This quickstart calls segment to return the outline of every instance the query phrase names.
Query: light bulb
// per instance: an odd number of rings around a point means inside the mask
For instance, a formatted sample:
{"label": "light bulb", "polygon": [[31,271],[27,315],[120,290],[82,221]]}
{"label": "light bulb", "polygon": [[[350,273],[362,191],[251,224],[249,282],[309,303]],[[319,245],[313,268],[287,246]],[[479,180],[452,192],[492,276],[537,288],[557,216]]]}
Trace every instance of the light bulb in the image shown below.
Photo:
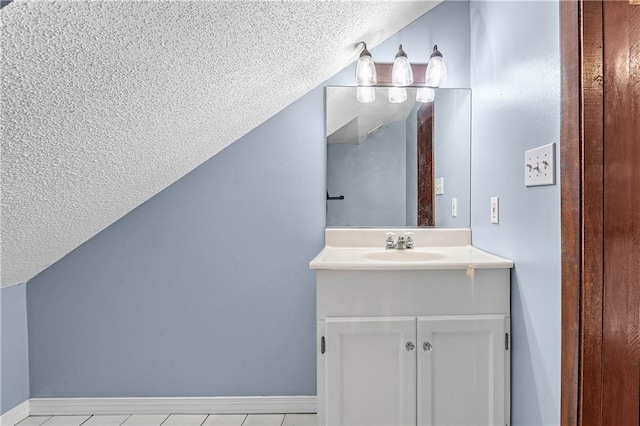
{"label": "light bulb", "polygon": [[390,103],[400,103],[404,102],[407,98],[407,93],[406,88],[402,87],[390,87],[388,93],[388,98]]}
{"label": "light bulb", "polygon": [[413,74],[412,70],[411,65],[406,54],[402,48],[401,44],[395,58],[392,70],[392,84],[399,87],[406,86],[413,84]]}
{"label": "light bulb", "polygon": [[361,53],[357,64],[356,70],[357,86],[374,86],[377,82],[377,76],[375,66],[370,53],[366,47],[366,43],[363,42],[364,47]]}
{"label": "light bulb", "polygon": [[426,70],[425,75],[426,86],[433,87],[440,87],[441,85],[446,83],[447,77],[447,71],[445,62],[442,55],[437,48],[437,45],[434,45],[433,52],[431,56]]}
{"label": "light bulb", "polygon": [[433,102],[435,98],[435,89],[431,87],[420,87],[416,92],[416,101],[424,103]]}
{"label": "light bulb", "polygon": [[374,101],[375,99],[375,87],[357,87],[357,101],[363,103],[369,103]]}

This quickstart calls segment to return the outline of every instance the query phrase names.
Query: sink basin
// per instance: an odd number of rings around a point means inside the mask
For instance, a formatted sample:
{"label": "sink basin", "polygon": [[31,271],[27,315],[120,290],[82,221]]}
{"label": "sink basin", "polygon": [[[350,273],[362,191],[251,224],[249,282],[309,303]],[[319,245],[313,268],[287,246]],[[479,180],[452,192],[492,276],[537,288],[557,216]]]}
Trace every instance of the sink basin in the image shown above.
{"label": "sink basin", "polygon": [[403,250],[389,250],[381,252],[373,252],[362,255],[368,259],[395,262],[401,261],[410,262],[420,262],[438,260],[444,258],[444,255],[440,253],[427,251]]}
{"label": "sink basin", "polygon": [[[325,232],[325,246],[321,251],[310,263],[310,268],[317,270],[387,271],[404,270],[408,271],[429,270],[444,270],[478,268],[486,269],[493,268],[501,269],[513,267],[513,262],[478,249],[471,245],[470,229],[420,228],[396,229],[380,228],[327,228]],[[406,250],[384,249],[384,242],[389,231],[401,236],[405,232],[412,232],[415,248]]]}

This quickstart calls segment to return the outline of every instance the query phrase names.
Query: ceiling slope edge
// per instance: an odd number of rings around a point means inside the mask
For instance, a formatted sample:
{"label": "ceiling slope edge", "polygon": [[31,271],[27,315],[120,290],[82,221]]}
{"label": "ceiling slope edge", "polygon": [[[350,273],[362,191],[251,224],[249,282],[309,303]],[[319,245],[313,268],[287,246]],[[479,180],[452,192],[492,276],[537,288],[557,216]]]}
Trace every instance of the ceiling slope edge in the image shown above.
{"label": "ceiling slope edge", "polygon": [[[1,142],[2,287],[25,283],[77,247],[180,178],[351,63],[359,53],[354,42],[365,39],[372,48],[437,5],[440,1],[213,2],[115,2],[109,1],[69,2],[16,1],[1,10],[2,85]],[[265,87],[270,87],[268,99],[261,95]]]}

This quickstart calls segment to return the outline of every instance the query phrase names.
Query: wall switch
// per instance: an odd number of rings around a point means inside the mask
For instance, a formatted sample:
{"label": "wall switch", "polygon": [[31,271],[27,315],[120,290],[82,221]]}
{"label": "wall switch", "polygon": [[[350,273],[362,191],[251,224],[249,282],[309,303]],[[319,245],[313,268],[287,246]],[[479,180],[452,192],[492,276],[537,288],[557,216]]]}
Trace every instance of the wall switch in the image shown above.
{"label": "wall switch", "polygon": [[437,178],[435,181],[435,195],[443,195],[444,193],[444,180],[442,176],[441,178]]}
{"label": "wall switch", "polygon": [[525,186],[555,185],[555,143],[546,145],[525,152],[525,164],[524,168],[525,178]]}
{"label": "wall switch", "polygon": [[491,223],[495,224],[499,223],[499,198],[497,197],[491,197]]}
{"label": "wall switch", "polygon": [[452,198],[451,213],[452,217],[457,217],[457,198]]}

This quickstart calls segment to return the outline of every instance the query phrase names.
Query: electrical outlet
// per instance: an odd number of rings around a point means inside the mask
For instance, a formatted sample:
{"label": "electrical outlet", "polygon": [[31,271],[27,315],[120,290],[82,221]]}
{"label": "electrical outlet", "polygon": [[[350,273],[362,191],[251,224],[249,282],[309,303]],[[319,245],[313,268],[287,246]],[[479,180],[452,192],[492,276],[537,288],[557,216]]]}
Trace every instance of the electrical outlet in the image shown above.
{"label": "electrical outlet", "polygon": [[444,193],[444,180],[442,176],[441,178],[437,178],[435,181],[435,195],[443,195]]}
{"label": "electrical outlet", "polygon": [[525,186],[555,185],[555,143],[546,145],[525,152],[525,164],[524,168],[525,178]]}
{"label": "electrical outlet", "polygon": [[457,198],[452,198],[451,213],[452,217],[457,217]]}
{"label": "electrical outlet", "polygon": [[496,224],[500,223],[499,222],[499,198],[497,197],[491,197],[491,223]]}

